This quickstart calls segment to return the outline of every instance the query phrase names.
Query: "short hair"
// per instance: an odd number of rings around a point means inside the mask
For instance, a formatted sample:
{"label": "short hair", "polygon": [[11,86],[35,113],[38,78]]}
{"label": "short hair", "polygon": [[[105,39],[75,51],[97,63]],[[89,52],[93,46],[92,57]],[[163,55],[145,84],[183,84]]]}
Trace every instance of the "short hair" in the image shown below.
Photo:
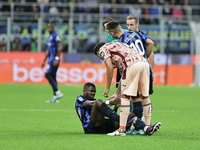
{"label": "short hair", "polygon": [[126,20],[130,20],[135,19],[136,24],[139,23],[139,17],[135,15],[130,15],[126,17]]}
{"label": "short hair", "polygon": [[51,21],[48,23],[54,26],[56,25],[56,22],[55,21]]}
{"label": "short hair", "polygon": [[84,88],[85,90],[87,87],[94,86],[92,87],[96,88],[94,84],[90,82],[86,82],[88,83],[85,83]]}
{"label": "short hair", "polygon": [[103,20],[102,24],[105,29],[104,23],[105,24],[111,21],[113,21],[115,20],[111,17],[107,17]]}
{"label": "short hair", "polygon": [[112,21],[108,23],[107,26],[107,30],[109,30],[111,32],[115,32],[116,33],[120,31],[121,29],[121,28],[118,22],[114,21]]}
{"label": "short hair", "polygon": [[93,49],[94,54],[97,55],[97,53],[102,46],[106,44],[105,42],[100,42],[98,43],[97,43]]}

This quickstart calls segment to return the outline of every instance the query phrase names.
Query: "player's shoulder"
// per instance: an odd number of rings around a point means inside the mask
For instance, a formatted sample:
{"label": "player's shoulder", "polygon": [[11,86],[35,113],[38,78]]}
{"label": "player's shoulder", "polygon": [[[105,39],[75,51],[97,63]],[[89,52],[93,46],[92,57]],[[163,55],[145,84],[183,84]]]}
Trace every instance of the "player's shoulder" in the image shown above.
{"label": "player's shoulder", "polygon": [[85,102],[83,101],[87,100],[84,96],[80,95],[77,96],[77,101],[81,102]]}
{"label": "player's shoulder", "polygon": [[123,32],[128,32],[128,30],[126,29],[122,29]]}
{"label": "player's shoulder", "polygon": [[120,40],[115,38],[112,36],[113,35],[108,34],[107,39],[107,43],[112,42],[118,42]]}
{"label": "player's shoulder", "polygon": [[141,30],[138,31],[138,32],[140,35],[148,37],[148,35]]}

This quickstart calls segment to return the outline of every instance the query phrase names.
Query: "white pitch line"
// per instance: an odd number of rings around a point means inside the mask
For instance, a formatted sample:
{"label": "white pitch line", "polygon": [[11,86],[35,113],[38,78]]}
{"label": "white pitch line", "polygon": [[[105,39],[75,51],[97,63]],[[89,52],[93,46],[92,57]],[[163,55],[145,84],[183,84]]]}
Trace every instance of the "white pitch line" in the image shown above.
{"label": "white pitch line", "polygon": [[69,110],[63,110],[49,109],[0,109],[0,111],[39,111],[50,112],[54,112],[52,111],[57,112],[63,112],[76,111],[71,109]]}
{"label": "white pitch line", "polygon": [[[52,112],[64,112],[75,111],[75,109],[71,109],[61,110],[57,109],[59,110],[55,109],[2,109],[4,108],[0,109],[0,111],[37,111]],[[200,111],[189,111],[185,110],[187,111],[175,110],[154,110],[153,112],[157,113],[155,112],[162,113],[200,113]]]}

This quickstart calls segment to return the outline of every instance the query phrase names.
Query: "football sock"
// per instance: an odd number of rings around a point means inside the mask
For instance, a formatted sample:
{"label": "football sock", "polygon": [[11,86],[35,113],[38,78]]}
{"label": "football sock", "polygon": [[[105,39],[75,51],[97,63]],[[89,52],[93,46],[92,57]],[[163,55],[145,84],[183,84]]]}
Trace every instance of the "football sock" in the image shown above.
{"label": "football sock", "polygon": [[151,106],[151,102],[149,98],[150,97],[143,99],[142,98],[143,106],[143,111],[145,120],[145,124],[148,126],[150,126],[151,122],[151,110],[152,110]]}
{"label": "football sock", "polygon": [[106,116],[106,117],[114,119],[115,121],[119,122],[119,116],[114,110],[110,108],[104,103],[100,106],[99,110]]}
{"label": "football sock", "polygon": [[54,92],[54,95],[56,95],[56,91],[59,90],[57,88],[57,84],[53,78],[52,78],[50,74],[46,73],[48,74],[45,74],[45,76],[49,82]]}
{"label": "football sock", "polygon": [[130,101],[129,100],[125,98],[121,98],[121,104],[120,119],[120,129],[122,129],[121,126],[126,127],[128,117],[130,110]]}
{"label": "football sock", "polygon": [[140,130],[140,129],[144,130],[145,127],[147,127],[145,123],[138,118],[135,124],[134,123],[135,129],[136,130]]}
{"label": "football sock", "polygon": [[134,107],[133,108],[133,112],[137,117],[141,119],[141,118],[143,114],[141,113],[143,113],[143,109],[142,102],[137,102],[133,103]]}

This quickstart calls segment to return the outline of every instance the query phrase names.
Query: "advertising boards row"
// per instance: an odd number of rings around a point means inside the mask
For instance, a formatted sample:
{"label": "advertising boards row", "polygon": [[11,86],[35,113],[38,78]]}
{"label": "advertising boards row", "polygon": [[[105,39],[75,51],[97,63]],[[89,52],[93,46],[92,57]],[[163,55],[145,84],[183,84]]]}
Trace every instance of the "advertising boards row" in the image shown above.
{"label": "advertising boards row", "polygon": [[[49,82],[44,78],[45,70],[40,67],[42,61],[44,57],[44,53],[21,53],[23,52],[15,54],[13,57],[12,53],[0,53],[0,83],[16,83],[39,84],[46,84]],[[57,74],[57,79],[58,83],[63,84],[83,84],[87,82],[92,82],[96,84],[106,84],[107,79],[106,78],[106,69],[104,63],[92,63],[88,64],[74,63],[64,63],[62,62],[59,67]],[[163,85],[167,82],[167,85],[189,85],[193,84],[194,72],[194,66],[191,64],[187,65],[171,64],[167,66],[167,75],[166,72],[166,65],[154,65],[154,85]],[[115,84],[115,79],[116,70],[115,68],[112,84]]]}

